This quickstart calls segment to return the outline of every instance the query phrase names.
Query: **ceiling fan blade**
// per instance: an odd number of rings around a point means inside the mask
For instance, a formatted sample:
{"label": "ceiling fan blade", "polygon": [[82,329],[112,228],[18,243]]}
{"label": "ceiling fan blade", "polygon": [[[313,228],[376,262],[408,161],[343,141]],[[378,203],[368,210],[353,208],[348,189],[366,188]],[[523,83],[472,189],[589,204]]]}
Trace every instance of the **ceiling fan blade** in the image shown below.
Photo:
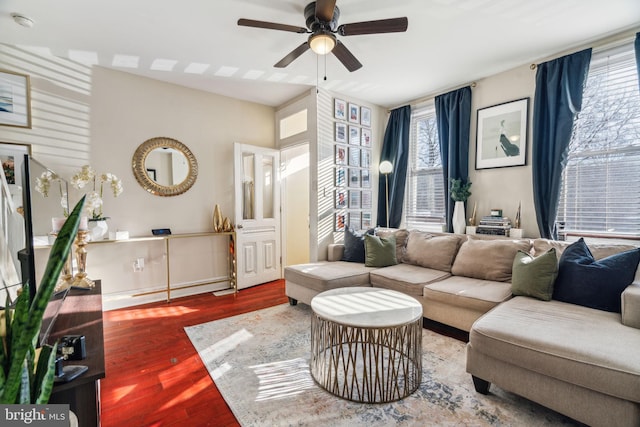
{"label": "ceiling fan blade", "polygon": [[362,65],[355,57],[346,47],[345,45],[338,40],[336,45],[332,51],[332,52],[343,65],[351,72],[355,71],[362,67]]}
{"label": "ceiling fan blade", "polygon": [[237,23],[239,26],[243,26],[259,28],[278,30],[290,32],[301,33],[308,33],[306,28],[283,24],[247,19],[239,19]]}
{"label": "ceiling fan blade", "polygon": [[399,32],[403,32],[407,30],[408,24],[408,20],[405,16],[401,18],[383,19],[384,20],[366,21],[341,25],[338,28],[338,33],[343,36],[359,35],[384,33]]}
{"label": "ceiling fan blade", "polygon": [[336,0],[317,0],[315,7],[315,15],[318,20],[328,22],[332,20],[334,13],[335,8]]}
{"label": "ceiling fan blade", "polygon": [[292,51],[277,63],[273,67],[279,68],[283,68],[287,66],[305,52],[309,49],[309,45],[307,41],[306,41]]}

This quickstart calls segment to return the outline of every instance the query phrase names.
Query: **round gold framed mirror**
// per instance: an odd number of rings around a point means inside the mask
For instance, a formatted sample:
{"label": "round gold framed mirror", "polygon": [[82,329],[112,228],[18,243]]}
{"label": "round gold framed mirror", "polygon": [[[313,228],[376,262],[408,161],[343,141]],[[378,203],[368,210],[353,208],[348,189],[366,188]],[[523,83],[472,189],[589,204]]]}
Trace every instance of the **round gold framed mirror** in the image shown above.
{"label": "round gold framed mirror", "polygon": [[198,165],[195,157],[186,145],[174,139],[165,137],[156,137],[143,142],[135,151],[132,162],[133,173],[137,181],[146,191],[159,196],[175,196],[183,193],[190,189],[195,182],[198,172]]}

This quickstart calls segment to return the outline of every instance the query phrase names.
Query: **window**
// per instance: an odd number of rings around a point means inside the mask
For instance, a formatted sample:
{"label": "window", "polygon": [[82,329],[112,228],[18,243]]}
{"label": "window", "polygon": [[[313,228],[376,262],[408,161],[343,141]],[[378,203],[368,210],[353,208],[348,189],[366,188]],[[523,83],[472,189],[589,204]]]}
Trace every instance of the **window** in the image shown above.
{"label": "window", "polygon": [[586,235],[617,235],[640,236],[640,142],[640,96],[633,44],[623,46],[593,54],[583,96],[583,107],[575,122],[566,166],[564,171],[557,219],[560,230],[564,228],[565,232]]}
{"label": "window", "polygon": [[408,168],[406,190],[406,224],[408,229],[434,229],[441,230],[441,224],[445,224],[445,208],[442,163],[440,155],[435,107],[432,103],[427,107],[416,109],[412,112]]}

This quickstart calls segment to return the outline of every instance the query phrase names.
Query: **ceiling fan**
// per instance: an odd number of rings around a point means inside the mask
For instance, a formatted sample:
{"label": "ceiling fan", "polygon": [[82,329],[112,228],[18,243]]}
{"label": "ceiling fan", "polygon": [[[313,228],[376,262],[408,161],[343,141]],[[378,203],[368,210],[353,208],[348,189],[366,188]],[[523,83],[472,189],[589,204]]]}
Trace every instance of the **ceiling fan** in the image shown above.
{"label": "ceiling fan", "polygon": [[407,31],[408,21],[407,17],[386,19],[345,24],[338,26],[338,20],[340,16],[340,12],[335,0],[318,0],[308,4],[303,11],[306,21],[306,28],[283,24],[240,18],[236,24],[243,26],[270,29],[310,35],[306,41],[296,48],[274,65],[278,68],[284,68],[309,49],[320,55],[324,55],[332,52],[343,65],[351,72],[359,69],[363,66],[339,39],[335,35],[346,36],[398,32]]}

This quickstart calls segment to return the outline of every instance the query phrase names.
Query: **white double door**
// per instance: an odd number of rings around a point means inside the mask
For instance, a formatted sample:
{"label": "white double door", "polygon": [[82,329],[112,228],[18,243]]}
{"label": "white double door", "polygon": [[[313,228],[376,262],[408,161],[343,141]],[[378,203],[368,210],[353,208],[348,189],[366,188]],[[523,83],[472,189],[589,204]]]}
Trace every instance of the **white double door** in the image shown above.
{"label": "white double door", "polygon": [[279,279],[281,275],[280,195],[279,178],[280,153],[276,150],[236,143],[234,147],[234,172],[235,206],[237,279],[239,289]]}

